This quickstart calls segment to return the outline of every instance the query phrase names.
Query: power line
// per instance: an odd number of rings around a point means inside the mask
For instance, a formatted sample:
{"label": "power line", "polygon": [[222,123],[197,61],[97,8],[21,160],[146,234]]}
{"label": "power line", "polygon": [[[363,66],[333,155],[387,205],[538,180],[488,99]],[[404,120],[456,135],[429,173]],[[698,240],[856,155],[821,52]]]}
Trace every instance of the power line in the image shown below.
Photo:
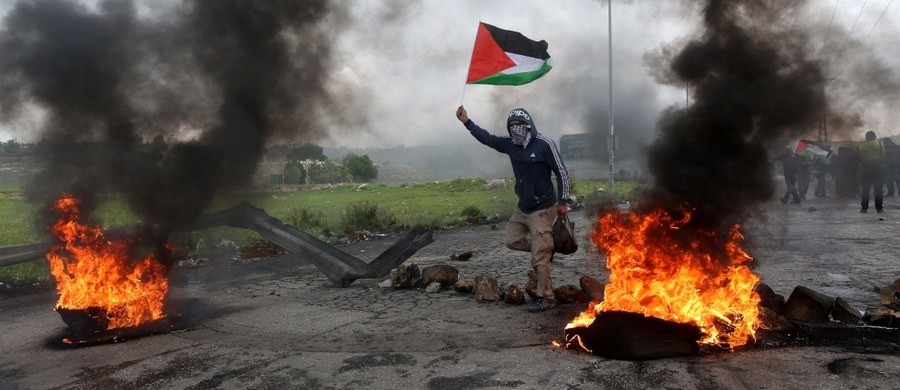
{"label": "power line", "polygon": [[827,29],[825,35],[823,39],[822,45],[819,50],[820,53],[824,48],[827,42],[828,34],[829,36],[831,26],[832,26],[837,7],[839,3],[839,0],[836,0],[832,15]]}
{"label": "power line", "polygon": [[887,10],[893,2],[893,0],[890,0],[873,26],[867,34],[864,39],[862,43],[864,44],[875,28],[886,13]]}
{"label": "power line", "polygon": [[844,40],[840,46],[838,51],[835,55],[835,59],[839,58],[842,53],[844,48],[846,44],[849,40],[853,30],[854,30],[863,11],[864,10],[868,0],[866,0],[863,5],[858,14],[853,24],[847,34]]}
{"label": "power line", "polygon": [[[858,47],[860,47],[864,45],[869,37],[886,13],[886,12],[893,2],[895,0],[890,0],[883,10],[882,12],[872,27],[866,35],[863,40]],[[839,72],[834,75],[840,75],[846,67],[848,62],[844,62],[844,64],[841,68]]]}

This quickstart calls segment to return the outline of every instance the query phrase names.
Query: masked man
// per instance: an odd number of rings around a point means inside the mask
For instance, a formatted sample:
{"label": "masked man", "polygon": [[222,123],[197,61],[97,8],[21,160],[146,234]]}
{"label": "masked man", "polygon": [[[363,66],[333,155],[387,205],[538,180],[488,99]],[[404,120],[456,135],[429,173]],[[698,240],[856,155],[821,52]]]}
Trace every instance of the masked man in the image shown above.
{"label": "masked man", "polygon": [[[551,279],[551,267],[554,245],[551,231],[555,216],[568,213],[569,177],[556,145],[552,140],[539,133],[530,114],[520,107],[511,111],[507,119],[508,136],[494,136],[470,120],[464,107],[460,106],[456,112],[456,116],[479,142],[507,155],[511,162],[515,178],[515,192],[518,198],[518,203],[507,225],[505,243],[509,249],[531,252],[532,265],[537,279],[536,298],[528,310],[532,312],[541,312],[556,306]],[[551,172],[556,176],[559,197],[555,192],[551,179]]]}

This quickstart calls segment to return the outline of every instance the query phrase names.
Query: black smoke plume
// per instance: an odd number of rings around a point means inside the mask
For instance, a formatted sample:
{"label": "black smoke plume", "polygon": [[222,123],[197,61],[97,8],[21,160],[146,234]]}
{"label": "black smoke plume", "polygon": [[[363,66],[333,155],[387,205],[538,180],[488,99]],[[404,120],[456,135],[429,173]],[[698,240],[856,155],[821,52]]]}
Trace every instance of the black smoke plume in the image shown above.
{"label": "black smoke plume", "polygon": [[803,3],[772,0],[711,0],[703,3],[703,31],[668,58],[668,68],[657,72],[665,75],[673,85],[689,85],[692,94],[691,105],[684,109],[673,109],[665,113],[659,122],[660,136],[647,148],[648,167],[655,182],[637,208],[663,208],[677,214],[682,210],[692,210],[691,227],[726,235],[734,224],[743,222],[760,203],[770,200],[774,192],[773,173],[769,160],[772,147],[807,130],[822,112],[823,100],[820,91],[822,71],[809,55],[806,32],[792,24]]}
{"label": "black smoke plume", "polygon": [[[327,91],[332,41],[346,19],[339,3],[322,0],[244,0],[186,1],[142,18],[131,0],[107,0],[92,9],[78,3],[61,0],[20,1],[6,18],[0,49],[7,56],[0,61],[0,120],[11,122],[28,103],[39,106],[48,116],[38,148],[45,169],[26,189],[32,199],[47,203],[64,192],[82,198],[89,214],[98,194],[107,191],[121,193],[148,229],[161,239],[205,210],[218,190],[248,184],[267,141],[274,138],[314,140],[322,136],[319,121],[330,114],[336,98]],[[187,134],[196,134],[191,140],[173,143]],[[149,144],[144,141],[154,137],[156,142]]]}

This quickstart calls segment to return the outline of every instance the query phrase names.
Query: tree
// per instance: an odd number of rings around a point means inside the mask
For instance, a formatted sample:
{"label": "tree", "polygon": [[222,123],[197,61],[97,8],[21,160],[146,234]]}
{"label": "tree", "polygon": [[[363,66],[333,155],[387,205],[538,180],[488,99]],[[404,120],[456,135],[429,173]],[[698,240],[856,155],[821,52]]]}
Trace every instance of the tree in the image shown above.
{"label": "tree", "polygon": [[288,153],[287,159],[290,161],[300,161],[309,160],[324,161],[328,159],[323,153],[323,148],[315,144],[304,144],[294,148]]}
{"label": "tree", "polygon": [[307,169],[307,173],[310,183],[318,184],[325,183],[343,183],[347,178],[347,173],[345,168],[329,160],[321,162],[317,162],[309,165]]}
{"label": "tree", "polygon": [[2,154],[7,155],[15,155],[20,148],[20,144],[14,139],[10,139],[5,143],[2,144]]}
{"label": "tree", "polygon": [[377,178],[378,173],[378,169],[371,160],[368,155],[358,155],[351,153],[344,157],[343,164],[355,182],[368,182]]}
{"label": "tree", "polygon": [[284,170],[284,184],[304,184],[306,181],[306,172],[303,167],[302,164],[296,161],[291,161],[286,164]]}

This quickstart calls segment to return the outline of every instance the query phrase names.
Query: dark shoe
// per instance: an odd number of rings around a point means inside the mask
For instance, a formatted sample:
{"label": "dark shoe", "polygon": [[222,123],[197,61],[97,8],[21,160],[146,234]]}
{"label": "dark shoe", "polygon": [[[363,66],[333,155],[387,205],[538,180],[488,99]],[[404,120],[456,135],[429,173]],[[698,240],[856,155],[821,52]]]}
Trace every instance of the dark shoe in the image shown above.
{"label": "dark shoe", "polygon": [[556,300],[554,299],[535,298],[533,304],[529,307],[528,311],[533,313],[542,312],[550,309],[556,306],[557,304]]}
{"label": "dark shoe", "polygon": [[787,202],[787,198],[781,198],[779,199],[782,204],[786,204]]}
{"label": "dark shoe", "polygon": [[860,209],[860,213],[867,213],[867,209]]}
{"label": "dark shoe", "polygon": [[883,213],[883,209],[876,209],[876,213]]}

